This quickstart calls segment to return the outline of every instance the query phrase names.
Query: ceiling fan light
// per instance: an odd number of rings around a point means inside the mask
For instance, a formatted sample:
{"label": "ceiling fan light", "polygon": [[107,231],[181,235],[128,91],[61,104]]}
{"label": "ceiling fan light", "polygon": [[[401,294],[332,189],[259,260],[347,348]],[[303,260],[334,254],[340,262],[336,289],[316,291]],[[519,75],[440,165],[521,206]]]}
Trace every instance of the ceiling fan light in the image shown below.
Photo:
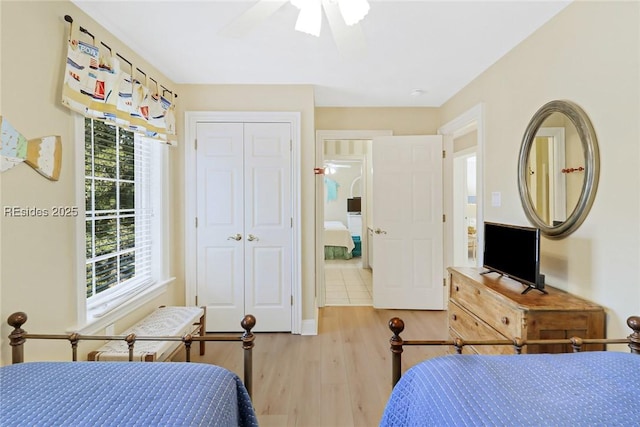
{"label": "ceiling fan light", "polygon": [[350,26],[355,24],[362,20],[368,13],[370,6],[367,0],[338,0],[338,5],[342,16],[346,24]]}
{"label": "ceiling fan light", "polygon": [[291,3],[295,6],[301,8],[296,22],[295,29],[298,31],[319,37],[321,28],[322,17],[321,0],[292,0]]}

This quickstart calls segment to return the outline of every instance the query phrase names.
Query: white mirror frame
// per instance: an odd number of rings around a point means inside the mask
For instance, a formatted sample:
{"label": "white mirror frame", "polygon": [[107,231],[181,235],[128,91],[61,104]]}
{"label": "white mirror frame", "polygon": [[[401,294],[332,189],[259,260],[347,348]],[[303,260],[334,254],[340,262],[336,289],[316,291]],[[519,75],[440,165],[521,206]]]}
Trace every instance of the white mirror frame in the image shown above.
{"label": "white mirror frame", "polygon": [[[534,114],[525,131],[520,150],[518,165],[518,187],[521,201],[526,215],[530,222],[546,236],[552,239],[558,239],[566,237],[576,230],[585,219],[593,203],[597,188],[599,176],[599,152],[597,139],[591,123],[585,112],[575,103],[565,100],[554,100],[544,105]],[[538,131],[545,120],[552,114],[557,112],[563,114],[573,123],[577,130],[582,146],[585,159],[585,177],[578,203],[567,219],[557,226],[549,225],[538,216],[531,198],[527,182],[528,163],[531,149]]]}

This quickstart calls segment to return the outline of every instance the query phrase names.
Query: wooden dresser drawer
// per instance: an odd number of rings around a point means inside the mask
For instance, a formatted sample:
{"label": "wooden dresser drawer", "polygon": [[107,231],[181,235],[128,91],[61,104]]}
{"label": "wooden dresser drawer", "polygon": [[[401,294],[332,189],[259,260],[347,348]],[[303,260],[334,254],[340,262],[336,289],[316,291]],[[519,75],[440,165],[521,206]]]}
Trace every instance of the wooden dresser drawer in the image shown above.
{"label": "wooden dresser drawer", "polygon": [[511,306],[498,299],[493,291],[487,288],[483,288],[474,286],[461,280],[452,279],[451,294],[451,300],[466,308],[469,312],[473,313],[509,340],[517,337],[523,338],[523,312],[516,307]]}
{"label": "wooden dresser drawer", "polygon": [[[585,338],[605,338],[605,312],[603,307],[596,304],[550,286],[545,286],[546,294],[534,290],[524,295],[522,283],[494,274],[482,274],[482,270],[469,267],[448,267],[451,280],[449,304],[449,332],[452,339],[458,337],[469,340],[487,340],[503,339],[512,340],[517,337],[527,341],[550,338],[567,339],[573,336]],[[486,345],[468,349],[484,354],[513,354],[513,345],[497,346]],[[559,352],[570,345],[524,346],[522,353]],[[585,350],[602,350],[602,346],[586,346]]]}
{"label": "wooden dresser drawer", "polygon": [[[483,321],[456,304],[455,301],[451,301],[449,308],[449,320],[450,334],[452,338],[459,337],[463,339],[484,340],[500,340],[509,339],[493,329]],[[482,346],[469,346],[476,352],[480,354],[513,354],[513,346],[496,346],[484,345]]]}

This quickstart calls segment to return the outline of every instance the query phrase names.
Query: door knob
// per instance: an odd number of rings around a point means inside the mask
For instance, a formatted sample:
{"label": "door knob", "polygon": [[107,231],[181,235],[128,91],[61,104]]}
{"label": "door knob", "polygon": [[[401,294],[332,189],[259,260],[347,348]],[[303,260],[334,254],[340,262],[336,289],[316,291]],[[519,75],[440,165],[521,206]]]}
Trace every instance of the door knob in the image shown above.
{"label": "door knob", "polygon": [[379,229],[381,228],[376,228],[374,232],[376,233],[374,234],[387,234],[387,232],[383,230]]}
{"label": "door knob", "polygon": [[239,234],[232,235],[234,236],[229,236],[227,240],[233,240],[240,241],[242,238],[241,234],[237,233]]}
{"label": "door knob", "polygon": [[251,234],[249,234],[247,238],[248,241],[258,241],[259,239],[258,237]]}

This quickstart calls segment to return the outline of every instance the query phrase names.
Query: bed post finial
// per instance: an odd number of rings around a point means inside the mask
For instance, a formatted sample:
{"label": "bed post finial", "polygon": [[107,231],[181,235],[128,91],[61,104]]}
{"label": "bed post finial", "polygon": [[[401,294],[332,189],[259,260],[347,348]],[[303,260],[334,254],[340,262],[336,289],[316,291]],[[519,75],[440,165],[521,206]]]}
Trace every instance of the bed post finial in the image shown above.
{"label": "bed post finial", "polygon": [[521,337],[515,337],[513,341],[514,351],[515,354],[517,355],[521,355],[524,343]]}
{"label": "bed post finial", "polygon": [[191,347],[193,339],[193,338],[192,334],[185,334],[187,335],[183,336],[182,341],[185,347],[185,361],[187,362],[191,362]]}
{"label": "bed post finial", "polygon": [[241,322],[241,327],[246,331],[245,334],[248,335],[252,335],[252,334],[251,330],[255,327],[256,323],[256,319],[253,315],[249,314],[248,314],[246,315],[245,315]]}
{"label": "bed post finial", "polygon": [[23,312],[15,312],[8,317],[7,322],[13,329],[9,336],[10,341],[10,345],[12,348],[12,363],[22,363],[24,359],[23,345],[26,340],[24,336],[26,332],[21,328],[27,320],[27,315]]}
{"label": "bed post finial", "polygon": [[640,316],[632,316],[627,319],[627,324],[634,332],[628,337],[630,341],[629,342],[629,346],[631,353],[640,354]]}
{"label": "bed post finial", "polygon": [[252,350],[254,346],[254,341],[255,337],[251,330],[256,324],[256,318],[250,314],[244,316],[241,322],[241,326],[245,331],[242,336],[241,339],[243,343],[244,355],[244,383],[250,398],[252,395]]}
{"label": "bed post finial", "polygon": [[401,375],[401,362],[404,340],[400,337],[400,333],[404,330],[405,326],[403,320],[395,316],[394,318],[390,319],[388,324],[389,328],[393,333],[393,335],[390,340],[390,349],[392,353],[392,386],[395,386],[400,379]]}
{"label": "bed post finial", "polygon": [[133,361],[134,353],[134,349],[136,338],[136,334],[134,333],[130,333],[124,339],[128,347],[128,360],[129,362]]}
{"label": "bed post finial", "polygon": [[463,347],[466,345],[464,341],[464,340],[459,337],[457,337],[453,339],[453,345],[457,354],[462,354]]}
{"label": "bed post finial", "polygon": [[572,346],[573,352],[576,353],[580,352],[582,348],[583,343],[583,339],[580,337],[571,337],[570,339]]}

